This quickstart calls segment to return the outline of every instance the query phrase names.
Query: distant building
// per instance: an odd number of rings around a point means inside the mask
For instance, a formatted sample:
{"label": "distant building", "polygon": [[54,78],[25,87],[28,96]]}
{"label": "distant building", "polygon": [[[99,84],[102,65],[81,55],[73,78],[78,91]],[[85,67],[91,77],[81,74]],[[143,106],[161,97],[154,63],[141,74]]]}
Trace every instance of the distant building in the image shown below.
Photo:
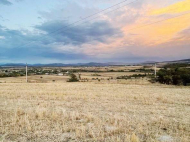
{"label": "distant building", "polygon": [[59,76],[63,76],[63,73],[58,73],[60,74],[56,74]]}

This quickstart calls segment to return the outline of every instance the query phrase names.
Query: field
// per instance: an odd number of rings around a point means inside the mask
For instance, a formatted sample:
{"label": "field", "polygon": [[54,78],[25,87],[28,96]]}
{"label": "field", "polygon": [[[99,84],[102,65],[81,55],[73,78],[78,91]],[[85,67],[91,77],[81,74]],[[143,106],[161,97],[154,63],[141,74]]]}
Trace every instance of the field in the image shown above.
{"label": "field", "polygon": [[[131,75],[136,74],[133,72],[113,72],[97,73],[97,76],[95,73],[91,72],[81,72],[81,78],[84,79],[88,79],[89,82],[95,82],[91,79],[96,79],[98,78],[104,80],[104,81],[112,77],[114,81],[116,81],[116,77],[126,75]],[[63,76],[53,75],[35,75],[31,76],[28,76],[28,82],[31,83],[53,83],[51,82],[61,83],[68,82],[66,81],[70,78],[69,77],[68,75]],[[24,76],[22,77],[14,77],[0,78],[0,83],[25,83],[26,81],[26,77]],[[135,72],[138,74],[143,74],[145,73],[141,73]]]}
{"label": "field", "polygon": [[[43,70],[51,70],[55,69],[60,70],[62,69],[67,70],[84,70],[83,72],[79,72],[75,74],[78,76],[78,73],[80,73],[82,79],[86,79],[90,82],[96,80],[95,82],[99,79],[104,82],[107,82],[103,80],[106,80],[112,77],[116,82],[116,78],[119,76],[127,75],[140,74],[145,74],[142,72],[126,72],[128,71],[134,69],[139,69],[143,67],[141,66],[134,66],[128,67],[123,66],[119,67],[77,67],[51,68],[43,68]],[[47,75],[43,74],[41,75],[29,75],[28,78],[28,82],[31,83],[53,83],[51,82],[61,83],[68,82],[66,81],[70,78],[69,77],[68,75],[58,76],[57,74],[53,74]],[[26,81],[25,75],[21,77],[12,77],[0,78],[0,83],[25,83]],[[22,68],[10,68],[6,70],[20,70],[24,68]],[[114,70],[114,72],[108,72],[108,70]],[[125,72],[117,72],[120,70],[125,71]]]}
{"label": "field", "polygon": [[[10,77],[0,78],[0,141],[38,141],[42,142],[61,141],[103,141],[114,142],[118,141],[135,142],[189,142],[190,136],[190,87],[174,86],[161,85],[157,83],[151,84],[148,78],[116,79],[120,76],[128,76],[136,74],[145,74],[145,72],[138,72],[143,66],[134,66],[128,67],[124,66],[118,67],[87,67],[43,68],[43,70],[81,70],[81,82],[73,83],[66,82],[70,77],[66,74],[60,76],[56,74],[42,75],[29,75],[27,84],[25,76],[19,77]],[[15,70],[15,68],[10,68],[9,70]],[[138,71],[132,72],[129,70],[136,70]],[[153,69],[152,66],[147,69]]]}
{"label": "field", "polygon": [[189,142],[190,136],[190,87],[180,87],[155,84],[150,84],[146,79],[142,80],[136,80],[138,81],[104,82],[100,82],[96,81],[92,82],[86,82],[70,83],[66,82],[44,83],[0,83],[0,139],[5,142],[10,141],[38,141],[42,142],[61,141],[110,141],[114,142],[118,141],[135,142],[157,142],[166,140],[174,142]]}

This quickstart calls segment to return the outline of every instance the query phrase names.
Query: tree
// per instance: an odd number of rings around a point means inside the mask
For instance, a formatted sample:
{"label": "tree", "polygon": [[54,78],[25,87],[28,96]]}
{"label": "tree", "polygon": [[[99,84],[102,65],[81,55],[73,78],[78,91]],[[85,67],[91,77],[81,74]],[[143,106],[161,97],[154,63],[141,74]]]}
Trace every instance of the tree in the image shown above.
{"label": "tree", "polygon": [[76,75],[74,74],[70,74],[70,80],[69,78],[68,82],[78,82],[79,81]]}
{"label": "tree", "polygon": [[172,79],[174,85],[178,85],[182,84],[182,80],[180,76],[181,75],[174,75],[173,74]]}
{"label": "tree", "polygon": [[170,75],[166,75],[165,77],[164,75],[164,81],[167,85],[172,84],[172,77]]}
{"label": "tree", "polygon": [[180,68],[176,67],[178,68],[163,69],[159,70],[158,75],[157,81],[164,84],[168,84],[169,86],[169,84],[178,85],[182,85],[182,84],[186,86],[187,85],[190,83],[190,69],[186,68]]}

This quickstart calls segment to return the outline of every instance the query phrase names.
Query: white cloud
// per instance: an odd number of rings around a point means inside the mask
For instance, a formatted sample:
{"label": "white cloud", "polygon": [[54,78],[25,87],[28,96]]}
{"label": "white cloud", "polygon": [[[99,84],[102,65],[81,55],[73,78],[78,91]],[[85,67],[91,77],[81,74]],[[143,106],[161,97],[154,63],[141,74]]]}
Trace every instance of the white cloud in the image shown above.
{"label": "white cloud", "polygon": [[0,39],[5,39],[5,37],[4,36],[0,36]]}

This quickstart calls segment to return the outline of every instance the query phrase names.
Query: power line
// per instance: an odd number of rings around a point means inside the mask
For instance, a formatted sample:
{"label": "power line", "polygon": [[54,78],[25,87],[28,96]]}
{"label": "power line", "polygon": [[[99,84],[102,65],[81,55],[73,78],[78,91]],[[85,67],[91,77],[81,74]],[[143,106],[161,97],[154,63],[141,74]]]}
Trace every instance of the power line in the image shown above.
{"label": "power line", "polygon": [[[131,4],[139,0],[135,0],[131,2],[122,6],[111,11],[109,11],[103,14],[107,14],[117,10]],[[95,20],[94,19],[98,18],[98,16],[94,18],[87,21]],[[86,21],[85,20],[85,22],[86,22]]]}
{"label": "power line", "polygon": [[[90,20],[84,21],[85,20],[89,18],[99,14],[110,9],[114,7],[117,6],[129,0],[126,0],[121,2],[114,5],[105,9],[93,14],[75,22],[74,22],[68,25],[49,33],[47,35],[44,35],[44,37],[41,38],[47,37],[46,36],[62,31],[61,32],[64,32],[66,30],[69,29],[69,27],[71,27],[73,25],[76,26],[86,22],[85,22],[93,20],[99,17],[98,16],[92,19],[89,19]],[[121,8],[131,4],[139,0],[135,0],[131,2],[126,4],[118,8],[115,9],[104,14],[110,13],[111,12],[115,11]],[[33,42],[33,41],[30,42],[29,43],[27,43],[21,46],[24,46],[27,45]],[[80,23],[80,24],[77,24],[77,23]],[[84,22],[82,22],[83,20]],[[81,21],[82,23],[80,23]],[[77,25],[75,25],[76,23]],[[61,30],[64,30],[64,31]]]}
{"label": "power line", "polygon": [[88,16],[84,18],[81,19],[86,19],[90,17],[101,13],[107,10],[112,8],[125,2],[129,0],[124,0],[126,1],[123,1],[112,6],[102,10],[98,12]]}
{"label": "power line", "polygon": [[[135,29],[142,28],[150,25],[152,25],[157,23],[159,23],[164,21],[167,21],[167,20],[174,19],[174,18],[177,18],[189,14],[190,12],[184,14],[178,15],[171,18],[169,18],[144,25],[143,26],[139,26],[140,27],[132,28],[132,29],[129,29],[129,32],[130,30],[135,30]],[[106,14],[114,11],[120,9],[121,7],[118,8],[113,10],[113,11],[110,11],[104,14]],[[87,21],[90,21],[93,20],[99,17],[96,17],[92,19],[87,20]],[[61,32],[64,32],[66,30],[70,28],[66,28],[64,31],[61,31]],[[132,2],[130,3],[129,4],[134,3],[135,1]],[[79,26],[80,24],[84,23],[83,21],[82,23],[78,24]],[[126,6],[126,5],[123,6],[122,7]],[[77,25],[74,25],[77,26]],[[128,4],[127,5],[128,5]],[[85,21],[86,22],[86,21]],[[49,34],[48,35],[49,35]]]}
{"label": "power line", "polygon": [[[81,19],[81,20],[76,21],[68,25],[54,31],[47,34],[49,35],[53,33],[61,30],[76,24],[89,18],[99,14],[110,9],[123,3],[129,0],[124,0],[126,1],[123,1],[114,5],[111,6],[98,12],[93,14]],[[138,0],[136,0],[136,1],[137,1]]]}
{"label": "power line", "polygon": [[[99,14],[109,9],[113,8],[113,7],[118,5],[127,1],[128,0],[124,0],[126,1],[123,1],[114,5],[103,10],[99,12],[93,14],[84,18],[81,20],[79,20],[64,27],[56,30],[52,32],[49,33],[43,37],[41,38],[43,38],[54,33],[61,32],[63,32],[70,28],[71,28],[72,25],[76,26],[86,22],[89,21],[93,20],[99,17],[100,16],[94,17],[96,18],[90,19],[85,21],[84,20]],[[148,26],[149,25],[155,24],[161,22],[171,19],[172,19],[183,16],[184,15],[189,14],[190,12],[188,13],[183,14],[170,18],[169,18],[162,20],[151,23],[135,28],[130,29],[128,30],[132,30]],[[103,14],[107,14],[111,12],[115,11],[119,9],[135,2],[139,0],[135,0],[131,2],[122,6],[111,11],[109,11]],[[22,45],[23,46],[27,45],[33,42],[32,40],[31,42],[30,42],[26,44]],[[85,22],[79,23],[80,22],[83,21]],[[74,25],[77,23],[78,23],[80,24]]]}
{"label": "power line", "polygon": [[[58,31],[68,29],[68,27],[71,27],[73,25],[75,25],[75,26],[79,25],[88,21],[94,20],[95,19],[99,17],[99,16],[96,17],[92,19],[90,19],[86,21],[83,20],[85,20],[89,18],[99,14],[107,10],[120,4],[121,4],[120,2],[119,4],[117,4],[106,9],[91,15],[86,17],[81,20],[79,20],[75,22],[61,28],[56,30],[57,31],[55,31],[48,33],[48,35],[58,32]],[[139,1],[138,0],[134,0],[134,1],[120,7],[106,13],[103,14],[108,14],[109,13],[117,10],[121,8],[131,4],[135,2],[135,1]],[[79,24],[78,24],[77,23],[82,22],[80,21],[85,21],[83,22]],[[123,0],[122,4],[123,2],[124,2]],[[75,24],[77,24],[78,25],[76,25]]]}

